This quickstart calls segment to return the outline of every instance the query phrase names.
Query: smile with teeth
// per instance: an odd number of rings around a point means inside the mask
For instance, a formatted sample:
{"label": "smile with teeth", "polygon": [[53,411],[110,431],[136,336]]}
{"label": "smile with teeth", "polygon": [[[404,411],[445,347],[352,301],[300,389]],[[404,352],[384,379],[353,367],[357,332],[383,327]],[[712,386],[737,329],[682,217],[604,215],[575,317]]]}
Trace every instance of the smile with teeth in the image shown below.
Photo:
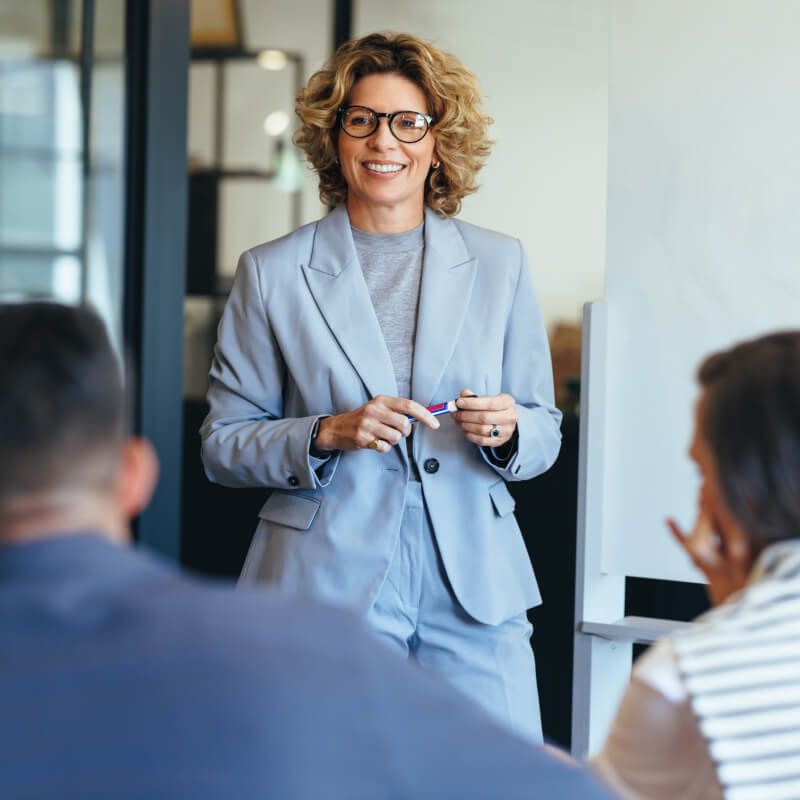
{"label": "smile with teeth", "polygon": [[405,166],[398,164],[368,162],[364,162],[364,167],[371,171],[381,173],[395,173],[401,171]]}

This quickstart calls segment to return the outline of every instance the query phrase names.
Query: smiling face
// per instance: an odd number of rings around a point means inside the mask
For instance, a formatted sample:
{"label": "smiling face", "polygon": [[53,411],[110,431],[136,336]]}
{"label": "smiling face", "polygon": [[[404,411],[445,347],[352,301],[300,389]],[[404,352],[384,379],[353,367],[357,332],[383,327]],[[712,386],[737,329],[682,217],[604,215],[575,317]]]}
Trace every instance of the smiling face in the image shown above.
{"label": "smiling face", "polygon": [[[380,124],[374,133],[364,138],[354,138],[338,130],[338,156],[341,170],[348,187],[347,207],[351,223],[359,229],[377,232],[398,232],[412,229],[422,223],[426,180],[434,158],[435,142],[432,129],[417,143],[403,143],[390,132],[387,118],[380,118]],[[378,112],[389,113],[400,110],[407,110],[430,114],[424,93],[415,83],[396,73],[367,75],[356,83],[346,104],[364,106]]]}

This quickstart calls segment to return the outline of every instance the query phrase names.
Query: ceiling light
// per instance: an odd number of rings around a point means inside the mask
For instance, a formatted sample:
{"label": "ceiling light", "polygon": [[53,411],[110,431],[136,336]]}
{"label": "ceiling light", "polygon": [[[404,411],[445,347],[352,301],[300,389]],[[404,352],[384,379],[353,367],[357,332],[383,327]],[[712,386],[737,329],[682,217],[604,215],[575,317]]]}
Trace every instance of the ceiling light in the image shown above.
{"label": "ceiling light", "polygon": [[263,126],[266,133],[271,136],[279,136],[285,132],[290,124],[289,116],[284,110],[276,110],[267,115],[263,122]]}
{"label": "ceiling light", "polygon": [[257,61],[260,67],[267,70],[277,71],[285,68],[288,60],[285,51],[268,49],[260,52],[257,57]]}

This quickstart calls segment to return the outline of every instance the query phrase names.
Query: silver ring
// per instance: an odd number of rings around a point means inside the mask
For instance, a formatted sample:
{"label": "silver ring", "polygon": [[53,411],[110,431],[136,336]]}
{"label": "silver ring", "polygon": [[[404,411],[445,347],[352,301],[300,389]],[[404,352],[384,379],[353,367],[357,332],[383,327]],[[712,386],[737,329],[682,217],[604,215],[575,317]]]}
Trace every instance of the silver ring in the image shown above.
{"label": "silver ring", "polygon": [[497,425],[493,425],[489,432],[489,436],[493,438],[498,438],[501,434],[501,428]]}

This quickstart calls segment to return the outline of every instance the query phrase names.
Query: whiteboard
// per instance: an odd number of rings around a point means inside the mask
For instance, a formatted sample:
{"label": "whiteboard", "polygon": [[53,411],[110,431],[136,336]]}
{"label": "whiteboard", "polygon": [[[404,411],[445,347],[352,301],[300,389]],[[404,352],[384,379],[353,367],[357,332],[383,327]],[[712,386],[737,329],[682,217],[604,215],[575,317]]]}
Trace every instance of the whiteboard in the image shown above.
{"label": "whiteboard", "polygon": [[702,580],[664,527],[664,517],[674,515],[688,528],[694,517],[697,476],[686,454],[691,433],[696,367],[705,353],[766,331],[800,325],[800,0],[614,0],[610,23],[608,207],[606,265],[607,314],[603,453],[602,568],[607,573],[677,580]]}

